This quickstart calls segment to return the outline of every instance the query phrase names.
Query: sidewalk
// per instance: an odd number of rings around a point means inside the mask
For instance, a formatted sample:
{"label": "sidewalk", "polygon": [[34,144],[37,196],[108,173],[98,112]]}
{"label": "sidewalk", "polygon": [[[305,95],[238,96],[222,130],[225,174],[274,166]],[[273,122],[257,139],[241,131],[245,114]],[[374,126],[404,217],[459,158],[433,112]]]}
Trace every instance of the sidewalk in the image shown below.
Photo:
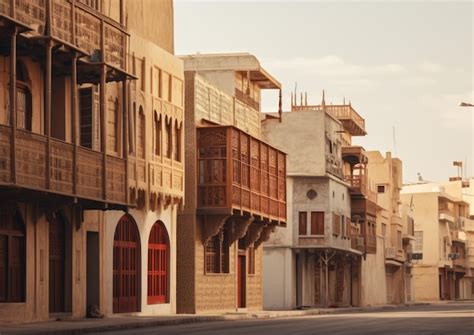
{"label": "sidewalk", "polygon": [[233,312],[218,314],[190,315],[156,316],[114,316],[101,319],[81,319],[54,321],[23,324],[0,324],[0,335],[13,334],[83,334],[97,332],[125,330],[129,329],[181,324],[203,322],[240,320],[281,318],[331,314],[340,314],[362,312],[376,312],[390,310],[401,310],[408,309],[414,306],[427,305],[431,303],[414,303],[416,304],[392,305],[365,307],[332,308],[322,309],[292,310],[284,311]]}

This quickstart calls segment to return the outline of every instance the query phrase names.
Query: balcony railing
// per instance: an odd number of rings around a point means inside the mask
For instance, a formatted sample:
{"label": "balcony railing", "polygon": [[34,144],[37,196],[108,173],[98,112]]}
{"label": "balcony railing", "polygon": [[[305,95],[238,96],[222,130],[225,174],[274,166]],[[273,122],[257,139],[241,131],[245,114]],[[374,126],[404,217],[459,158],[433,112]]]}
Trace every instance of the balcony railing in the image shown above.
{"label": "balcony railing", "polygon": [[394,260],[402,262],[405,260],[404,254],[402,249],[397,248],[393,247],[386,247],[385,250],[385,259],[390,260]]}
{"label": "balcony railing", "polygon": [[367,180],[366,176],[358,175],[346,175],[344,178],[345,182],[349,184],[350,186],[350,190],[355,193],[359,194],[366,195],[367,191]]}
{"label": "balcony railing", "polygon": [[[106,171],[106,190],[104,190],[104,157],[103,153],[80,147],[75,148],[73,144],[64,142],[57,139],[51,138],[48,145],[47,138],[42,135],[23,130],[17,129],[15,137],[15,152],[12,153],[12,130],[10,126],[0,125],[0,186],[13,186],[36,191],[43,191],[97,201],[119,204],[126,204],[126,160],[117,157],[107,156],[105,161]],[[15,172],[12,174],[12,156],[15,161]]]}
{"label": "balcony railing", "polygon": [[251,97],[245,94],[240,90],[236,88],[235,91],[235,98],[240,101],[254,109],[258,111],[260,110],[260,104]]}
{"label": "balcony railing", "polygon": [[198,208],[201,213],[231,213],[236,210],[282,223],[286,223],[286,157],[284,153],[232,126],[215,126],[198,129]]}
{"label": "balcony railing", "polygon": [[[74,2],[66,0],[51,0],[51,37],[56,40],[73,47],[88,56],[92,56],[101,51],[102,59],[94,59],[93,62],[102,61],[121,70],[125,70],[126,64],[126,47],[129,36],[123,26],[90,7],[78,2]],[[45,26],[48,20],[47,0],[0,0],[0,15],[11,18],[29,28],[32,33],[42,35],[46,34]],[[102,39],[104,43],[102,51]]]}

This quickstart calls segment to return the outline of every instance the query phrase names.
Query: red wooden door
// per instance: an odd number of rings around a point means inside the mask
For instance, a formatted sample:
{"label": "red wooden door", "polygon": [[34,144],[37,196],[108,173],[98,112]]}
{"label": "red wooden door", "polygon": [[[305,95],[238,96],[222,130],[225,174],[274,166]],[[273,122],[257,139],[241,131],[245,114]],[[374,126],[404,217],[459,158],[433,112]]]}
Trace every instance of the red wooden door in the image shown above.
{"label": "red wooden door", "polygon": [[245,308],[246,306],[246,257],[244,256],[239,255],[238,257],[237,274],[237,281],[238,279],[237,288],[237,307],[240,308]]}
{"label": "red wooden door", "polygon": [[49,313],[59,313],[65,311],[64,301],[65,295],[65,231],[64,223],[58,216],[49,222]]}
{"label": "red wooden door", "polygon": [[168,286],[169,280],[169,238],[165,227],[162,222],[158,221],[152,227],[149,238],[148,251],[148,304],[156,304],[169,302]]}
{"label": "red wooden door", "polygon": [[113,313],[123,313],[136,312],[140,310],[139,298],[140,294],[140,244],[138,230],[134,220],[129,215],[125,215],[120,220],[115,231],[113,257]]}

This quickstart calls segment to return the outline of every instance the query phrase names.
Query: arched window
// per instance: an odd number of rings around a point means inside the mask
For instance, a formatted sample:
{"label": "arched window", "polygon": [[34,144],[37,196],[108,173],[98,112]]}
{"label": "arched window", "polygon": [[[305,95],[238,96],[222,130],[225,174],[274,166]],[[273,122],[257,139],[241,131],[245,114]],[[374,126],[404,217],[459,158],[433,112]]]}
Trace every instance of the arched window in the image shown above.
{"label": "arched window", "polygon": [[154,119],[155,139],[155,155],[161,155],[161,146],[162,138],[161,140],[162,132],[162,118],[161,113],[159,116],[155,109],[154,114]]}
{"label": "arched window", "polygon": [[138,138],[137,153],[138,157],[144,159],[145,157],[146,140],[145,127],[145,115],[142,107],[140,105],[139,109],[138,122]]}
{"label": "arched window", "polygon": [[5,302],[25,302],[26,267],[26,251],[25,226],[18,211],[3,207],[0,211],[0,303]]}
{"label": "arched window", "polygon": [[17,128],[32,131],[32,112],[31,93],[27,68],[19,59],[16,66],[17,68],[16,95],[16,109]]}
{"label": "arched window", "polygon": [[141,280],[140,275],[141,271],[140,241],[137,225],[131,216],[127,214],[121,218],[115,230],[113,250],[113,313],[125,313],[136,312],[140,310],[140,286]]}
{"label": "arched window", "polygon": [[174,142],[173,146],[174,148],[174,160],[180,162],[181,160],[181,133],[182,125],[178,125],[178,121],[175,122]]}
{"label": "arched window", "polygon": [[170,247],[168,234],[164,225],[161,221],[157,221],[152,227],[149,238],[148,251],[148,304],[169,303],[169,259]]}
{"label": "arched window", "polygon": [[165,143],[164,141],[165,149],[164,147],[166,157],[171,159],[172,155],[172,146],[173,142],[172,135],[172,122],[171,118],[166,117],[165,120]]}
{"label": "arched window", "polygon": [[210,238],[207,242],[204,247],[205,265],[205,269],[206,273],[229,273],[229,250],[230,246],[228,232],[225,227],[220,230],[218,234]]}

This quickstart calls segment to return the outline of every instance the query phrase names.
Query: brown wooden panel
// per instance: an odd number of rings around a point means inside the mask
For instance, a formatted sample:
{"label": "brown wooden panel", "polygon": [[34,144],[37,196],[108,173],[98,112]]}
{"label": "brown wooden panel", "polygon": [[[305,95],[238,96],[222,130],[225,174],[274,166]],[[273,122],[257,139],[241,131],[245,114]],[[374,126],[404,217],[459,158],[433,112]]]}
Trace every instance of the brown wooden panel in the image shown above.
{"label": "brown wooden panel", "polygon": [[299,235],[307,235],[307,212],[299,212]]}
{"label": "brown wooden panel", "polygon": [[324,223],[325,219],[324,212],[311,212],[311,235],[324,235],[325,231],[324,230]]}
{"label": "brown wooden panel", "polygon": [[64,302],[65,294],[65,230],[64,222],[58,217],[54,217],[49,223],[49,313],[58,313],[66,311]]}
{"label": "brown wooden panel", "polygon": [[113,257],[113,313],[123,313],[138,312],[140,309],[140,243],[138,229],[132,217],[128,215],[124,215],[120,220],[115,231]]}
{"label": "brown wooden panel", "polygon": [[156,304],[169,302],[169,239],[168,234],[164,225],[161,221],[157,221],[153,226],[150,233],[148,247],[148,304]]}

